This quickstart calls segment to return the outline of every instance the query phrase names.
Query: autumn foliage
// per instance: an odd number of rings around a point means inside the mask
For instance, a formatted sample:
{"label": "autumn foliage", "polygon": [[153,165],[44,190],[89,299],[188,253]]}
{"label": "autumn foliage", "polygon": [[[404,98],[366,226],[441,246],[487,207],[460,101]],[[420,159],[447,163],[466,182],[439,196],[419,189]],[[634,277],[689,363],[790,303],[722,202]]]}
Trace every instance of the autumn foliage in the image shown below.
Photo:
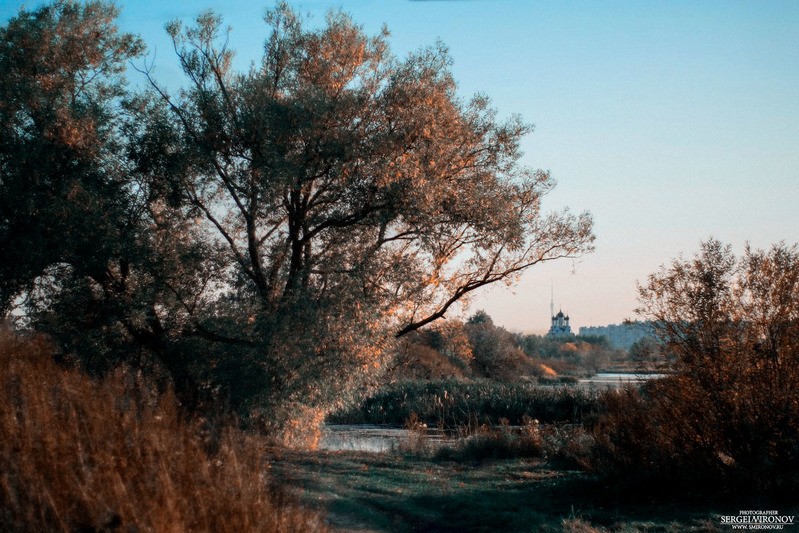
{"label": "autumn foliage", "polygon": [[660,487],[697,486],[713,489],[775,490],[787,494],[799,484],[799,348],[799,250],[781,243],[766,251],[747,249],[742,257],[736,258],[729,247],[710,239],[694,258],[677,260],[654,275],[641,288],[641,313],[652,319],[664,350],[675,358],[671,377],[650,383],[642,392],[631,390],[608,397],[608,413],[598,428],[600,469],[631,479],[653,479],[668,483]]}
{"label": "autumn foliage", "polygon": [[[592,219],[588,213],[545,212],[540,202],[556,184],[548,172],[526,168],[521,161],[521,140],[532,128],[516,116],[501,121],[485,95],[462,99],[450,68],[451,60],[443,45],[430,46],[401,59],[391,54],[386,31],[370,37],[346,14],[334,11],[320,24],[310,24],[283,2],[267,12],[262,59],[245,72],[236,71],[222,17],[204,11],[192,23],[170,22],[166,26],[185,79],[177,91],[158,79],[139,39],[116,28],[117,7],[100,1],[82,3],[63,0],[21,12],[0,30],[0,244],[7,255],[0,263],[0,312],[25,327],[46,333],[94,374],[104,374],[121,362],[158,376],[168,376],[182,402],[202,409],[222,402],[281,437],[297,433],[299,419],[315,421],[348,401],[385,366],[395,340],[439,319],[481,286],[512,280],[535,264],[592,251]],[[147,89],[131,90],[124,74],[134,74]]]}

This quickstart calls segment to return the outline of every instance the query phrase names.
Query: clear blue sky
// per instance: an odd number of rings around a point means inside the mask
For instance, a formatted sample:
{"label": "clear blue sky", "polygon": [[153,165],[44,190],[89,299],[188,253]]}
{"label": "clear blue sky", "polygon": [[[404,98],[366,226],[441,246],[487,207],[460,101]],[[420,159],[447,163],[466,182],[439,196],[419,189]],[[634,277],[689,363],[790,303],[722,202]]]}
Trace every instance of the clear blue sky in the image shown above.
{"label": "clear blue sky", "polygon": [[[330,8],[343,8],[370,33],[376,33],[384,22],[390,28],[392,49],[399,56],[440,39],[448,46],[454,61],[453,70],[464,97],[478,91],[488,94],[501,114],[519,113],[537,128],[524,142],[526,165],[550,170],[560,184],[544,203],[546,209],[591,210],[596,221],[596,252],[579,260],[555,263],[531,269],[512,291],[497,287],[477,296],[470,309],[483,308],[509,329],[542,333],[548,326],[550,283],[554,285],[556,306],[569,312],[574,326],[608,324],[635,317],[636,283],[680,253],[692,255],[701,239],[713,236],[730,243],[740,252],[746,241],[759,248],[781,240],[799,242],[799,1],[537,2],[526,0],[343,0],[291,2],[319,23]],[[239,0],[217,1],[135,1],[122,4],[121,28],[141,35],[155,54],[156,76],[174,86],[180,80],[162,26],[172,18],[189,19],[205,8],[214,8],[233,28],[231,41],[242,69],[259,57],[266,30],[261,15],[270,4]],[[7,20],[23,2],[5,1],[0,8],[0,19]]]}

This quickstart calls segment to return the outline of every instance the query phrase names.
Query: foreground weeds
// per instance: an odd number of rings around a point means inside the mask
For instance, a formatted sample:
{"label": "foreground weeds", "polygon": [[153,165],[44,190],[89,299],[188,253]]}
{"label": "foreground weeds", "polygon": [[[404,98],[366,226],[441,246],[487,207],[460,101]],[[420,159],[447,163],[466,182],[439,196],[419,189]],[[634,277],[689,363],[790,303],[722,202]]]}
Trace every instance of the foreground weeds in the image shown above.
{"label": "foreground weeds", "polygon": [[173,393],[158,393],[129,371],[121,370],[99,383],[74,370],[64,370],[53,363],[49,345],[41,338],[22,340],[7,332],[0,332],[0,479],[0,523],[6,531],[204,531],[227,532],[254,531],[301,531],[325,529],[319,516],[307,512],[279,490],[270,486],[264,474],[270,466],[265,463],[265,445],[260,438],[230,427],[213,427],[205,420],[188,420],[180,413]]}

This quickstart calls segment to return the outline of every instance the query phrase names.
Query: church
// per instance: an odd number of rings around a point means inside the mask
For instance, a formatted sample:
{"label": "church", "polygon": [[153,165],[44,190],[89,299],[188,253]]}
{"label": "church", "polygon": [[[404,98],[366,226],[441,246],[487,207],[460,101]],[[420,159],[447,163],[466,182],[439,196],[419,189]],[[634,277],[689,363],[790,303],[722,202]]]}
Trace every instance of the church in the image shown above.
{"label": "church", "polygon": [[569,323],[569,316],[564,314],[561,310],[557,314],[551,317],[551,326],[546,336],[554,337],[565,336],[573,336]]}
{"label": "church", "polygon": [[548,337],[554,337],[571,336],[573,335],[569,323],[569,316],[564,314],[560,309],[556,316],[554,313],[554,293],[553,293],[550,304],[551,326],[547,334]]}

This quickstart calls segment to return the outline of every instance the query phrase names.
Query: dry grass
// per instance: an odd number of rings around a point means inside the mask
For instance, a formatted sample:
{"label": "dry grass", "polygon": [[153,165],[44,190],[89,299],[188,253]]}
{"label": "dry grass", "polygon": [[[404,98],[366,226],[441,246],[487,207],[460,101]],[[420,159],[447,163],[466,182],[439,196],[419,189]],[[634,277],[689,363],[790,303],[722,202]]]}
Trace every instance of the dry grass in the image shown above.
{"label": "dry grass", "polygon": [[203,420],[188,421],[180,413],[172,393],[158,394],[129,371],[120,371],[99,383],[76,371],[62,369],[53,363],[49,344],[42,338],[21,339],[6,331],[0,332],[0,522],[7,531],[149,531],[166,532],[201,531],[223,532],[324,530],[320,516],[305,511],[284,494],[268,485],[265,445],[260,438],[230,427],[215,429]]}
{"label": "dry grass", "polygon": [[542,444],[538,421],[527,418],[521,427],[513,428],[508,425],[507,419],[501,420],[500,426],[493,426],[483,425],[476,428],[462,428],[469,434],[464,433],[462,438],[454,446],[444,447],[437,451],[436,457],[443,460],[462,461],[480,461],[494,459],[533,458],[542,457]]}
{"label": "dry grass", "polygon": [[605,531],[604,529],[595,527],[581,518],[569,518],[567,519],[563,519],[562,524],[562,533],[601,533]]}

